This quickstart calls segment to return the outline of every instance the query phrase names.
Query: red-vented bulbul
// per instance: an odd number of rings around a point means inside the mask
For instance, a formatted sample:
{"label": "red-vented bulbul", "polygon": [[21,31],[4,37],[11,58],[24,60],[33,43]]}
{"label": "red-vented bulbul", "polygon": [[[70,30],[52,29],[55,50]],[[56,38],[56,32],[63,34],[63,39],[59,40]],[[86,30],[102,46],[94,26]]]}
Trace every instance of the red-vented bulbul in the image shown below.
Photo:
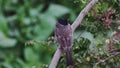
{"label": "red-vented bulbul", "polygon": [[61,20],[60,18],[56,24],[55,33],[55,35],[57,40],[60,46],[60,48],[61,50],[66,52],[66,60],[67,66],[68,66],[73,64],[72,57],[70,51],[70,50],[72,43],[72,30],[70,25],[67,19],[61,18]]}

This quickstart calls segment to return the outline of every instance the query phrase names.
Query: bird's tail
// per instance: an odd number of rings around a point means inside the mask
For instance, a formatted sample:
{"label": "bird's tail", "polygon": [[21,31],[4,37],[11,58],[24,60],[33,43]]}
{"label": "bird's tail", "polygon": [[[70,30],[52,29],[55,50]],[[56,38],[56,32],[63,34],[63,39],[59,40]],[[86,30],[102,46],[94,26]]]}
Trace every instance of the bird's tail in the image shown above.
{"label": "bird's tail", "polygon": [[66,60],[67,66],[73,65],[72,57],[69,49],[67,47],[66,54]]}

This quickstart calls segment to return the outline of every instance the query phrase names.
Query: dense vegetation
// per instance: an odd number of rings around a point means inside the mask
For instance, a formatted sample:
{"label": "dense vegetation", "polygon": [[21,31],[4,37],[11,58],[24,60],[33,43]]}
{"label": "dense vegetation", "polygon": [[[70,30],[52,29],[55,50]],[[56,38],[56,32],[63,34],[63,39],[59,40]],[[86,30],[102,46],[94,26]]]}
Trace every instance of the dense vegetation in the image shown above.
{"label": "dense vegetation", "polygon": [[[53,38],[54,34],[54,30],[55,24],[58,18],[63,17],[65,17],[69,19],[71,24],[72,24],[80,12],[89,2],[88,0],[0,0],[0,68],[33,68],[31,67],[40,68],[47,68],[56,50],[58,44],[57,43]],[[119,44],[120,38],[120,31],[118,30],[120,23],[120,1],[118,0],[99,0],[99,2],[93,6],[91,10],[82,21],[82,25],[80,25],[74,33],[74,38],[73,42],[74,42],[73,46],[71,50],[72,52],[72,56],[74,60],[74,68],[80,68],[78,67],[87,68],[92,68],[98,61],[103,60],[107,58],[112,55],[116,54],[116,51],[111,53],[107,52],[115,48],[120,48],[120,42]],[[120,60],[119,56],[115,56],[115,57],[108,60],[102,63],[98,64],[98,68],[107,68],[105,67],[112,68],[119,68],[120,66]],[[58,65],[58,68],[66,68],[65,61],[65,54],[63,54]],[[113,34],[116,29],[118,34]]]}

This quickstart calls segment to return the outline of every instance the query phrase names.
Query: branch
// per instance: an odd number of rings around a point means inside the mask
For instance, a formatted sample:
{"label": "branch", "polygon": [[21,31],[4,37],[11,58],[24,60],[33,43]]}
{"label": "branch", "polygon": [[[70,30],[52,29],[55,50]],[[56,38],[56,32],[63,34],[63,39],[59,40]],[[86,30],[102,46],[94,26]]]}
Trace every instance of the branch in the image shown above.
{"label": "branch", "polygon": [[[71,26],[72,28],[73,33],[74,31],[80,24],[82,20],[90,9],[94,6],[94,4],[98,2],[98,0],[92,0],[81,12],[74,22]],[[50,64],[49,68],[56,68],[58,62],[62,53],[60,49],[59,48],[58,46],[56,53],[55,51],[55,53],[53,58]]]}
{"label": "branch", "polygon": [[58,48],[60,47],[58,47],[54,55],[50,65],[49,68],[56,68],[58,62],[62,53],[62,51]]}
{"label": "branch", "polygon": [[116,52],[115,54],[108,57],[103,60],[98,61],[100,62],[95,63],[94,67],[92,68],[97,68],[97,65],[106,61],[119,55],[120,55],[120,52]]}
{"label": "branch", "polygon": [[94,6],[94,4],[98,2],[98,0],[92,0],[80,13],[79,15],[71,26],[73,31],[73,33],[75,29],[80,25],[82,20],[90,9]]}

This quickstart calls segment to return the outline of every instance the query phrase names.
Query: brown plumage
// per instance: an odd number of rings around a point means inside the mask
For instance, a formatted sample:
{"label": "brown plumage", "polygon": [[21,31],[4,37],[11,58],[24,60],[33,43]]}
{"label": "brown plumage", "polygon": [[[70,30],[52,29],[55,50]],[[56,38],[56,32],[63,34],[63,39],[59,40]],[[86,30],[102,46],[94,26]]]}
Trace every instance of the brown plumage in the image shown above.
{"label": "brown plumage", "polygon": [[72,30],[70,25],[67,20],[68,19],[59,19],[56,25],[55,31],[55,35],[58,42],[60,46],[60,48],[61,50],[66,52],[66,60],[67,66],[72,65],[73,64],[71,55],[70,50],[72,43]]}

